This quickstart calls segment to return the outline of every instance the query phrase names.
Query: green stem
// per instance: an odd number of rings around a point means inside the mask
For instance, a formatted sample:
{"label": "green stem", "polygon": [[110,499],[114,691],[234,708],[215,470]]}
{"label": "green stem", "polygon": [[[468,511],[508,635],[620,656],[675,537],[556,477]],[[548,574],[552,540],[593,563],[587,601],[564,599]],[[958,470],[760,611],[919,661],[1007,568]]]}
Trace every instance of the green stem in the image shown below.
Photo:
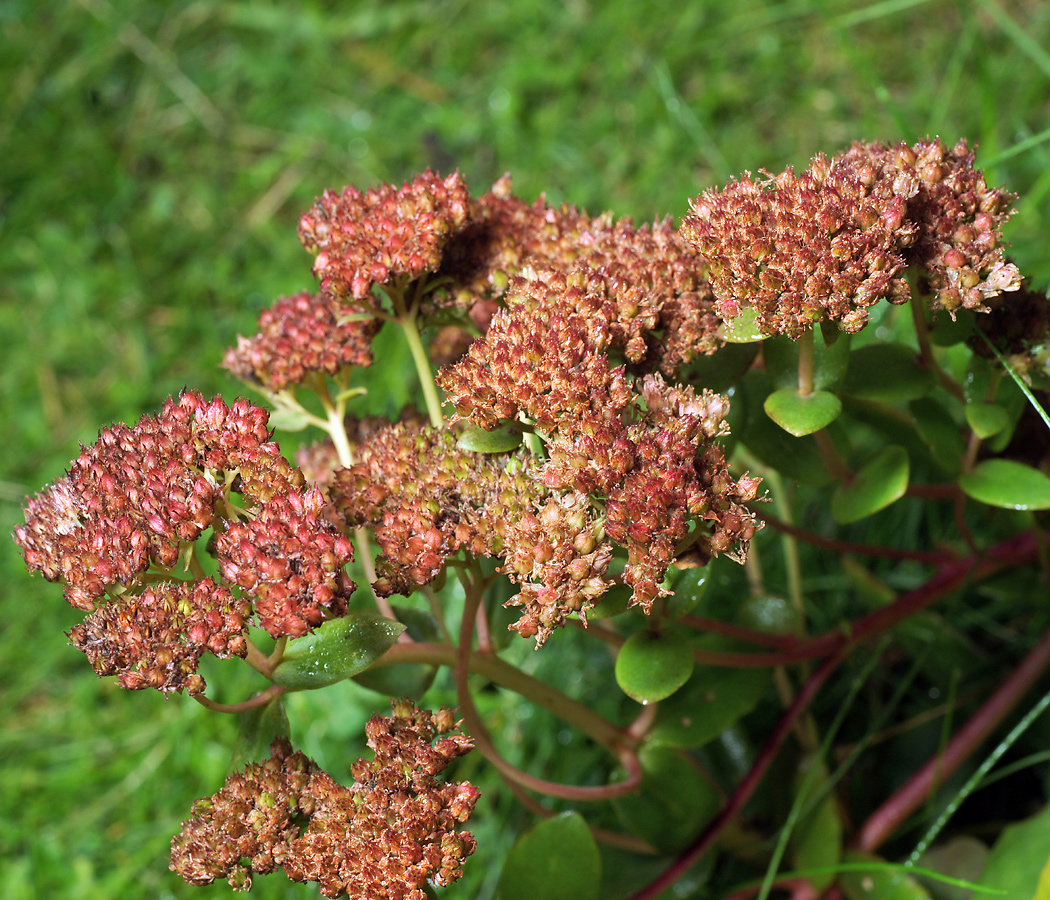
{"label": "green stem", "polygon": [[429,360],[425,352],[416,322],[416,312],[414,307],[397,320],[403,330],[413,357],[422,388],[431,424],[436,430],[444,427],[444,419],[441,409],[441,405]]}
{"label": "green stem", "polygon": [[964,393],[962,387],[944,371],[938,363],[934,355],[925,318],[926,303],[924,297],[917,292],[915,278],[910,278],[912,291],[912,298],[909,304],[911,311],[921,358],[923,366],[934,373],[942,387],[958,399],[964,401]]}
{"label": "green stem", "polygon": [[807,396],[814,392],[814,339],[813,328],[800,337],[797,342],[799,354],[798,373],[798,395]]}

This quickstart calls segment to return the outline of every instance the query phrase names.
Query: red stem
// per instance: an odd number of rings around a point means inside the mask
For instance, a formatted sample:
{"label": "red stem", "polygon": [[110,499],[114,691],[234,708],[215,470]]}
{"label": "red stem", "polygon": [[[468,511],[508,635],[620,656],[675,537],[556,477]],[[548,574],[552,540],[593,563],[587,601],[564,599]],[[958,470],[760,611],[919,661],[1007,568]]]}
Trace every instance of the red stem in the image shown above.
{"label": "red stem", "polygon": [[791,706],[781,719],[771,737],[751,768],[714,821],[707,827],[694,844],[679,856],[671,866],[655,880],[632,896],[629,900],[651,900],[675,883],[706,851],[722,831],[745,804],[758,786],[797,719],[811,703],[820,688],[843,658],[843,654],[837,654],[825,660],[802,687]]}
{"label": "red stem", "polygon": [[917,809],[928,799],[932,792],[974,752],[1001,723],[1032,685],[1050,666],[1050,632],[1048,632],[998,688],[949,742],[943,753],[932,758],[870,816],[861,829],[856,840],[857,847],[872,853]]}

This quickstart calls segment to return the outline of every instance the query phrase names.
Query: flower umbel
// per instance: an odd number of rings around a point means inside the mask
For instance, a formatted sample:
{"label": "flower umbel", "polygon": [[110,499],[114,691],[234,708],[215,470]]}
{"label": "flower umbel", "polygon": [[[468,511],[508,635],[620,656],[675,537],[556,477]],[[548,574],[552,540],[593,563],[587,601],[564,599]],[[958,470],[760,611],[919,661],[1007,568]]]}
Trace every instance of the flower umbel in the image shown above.
{"label": "flower umbel", "polygon": [[354,900],[425,900],[424,883],[445,886],[461,877],[463,863],[476,849],[472,835],[455,831],[470,816],[479,794],[469,783],[440,782],[437,777],[457,758],[473,749],[470,739],[450,732],[456,725],[450,710],[420,711],[409,701],[396,701],[392,717],[373,716],[366,727],[369,747],[376,753],[373,760],[359,759],[351,768],[356,783],[342,787],[284,740],[275,741],[270,758],[228,778],[220,792],[194,805],[194,815],[173,840],[171,868],[192,884],[208,884],[224,876],[235,889],[250,889],[252,875],[273,872],[281,865],[292,880],[317,882],[324,897],[348,896]]}

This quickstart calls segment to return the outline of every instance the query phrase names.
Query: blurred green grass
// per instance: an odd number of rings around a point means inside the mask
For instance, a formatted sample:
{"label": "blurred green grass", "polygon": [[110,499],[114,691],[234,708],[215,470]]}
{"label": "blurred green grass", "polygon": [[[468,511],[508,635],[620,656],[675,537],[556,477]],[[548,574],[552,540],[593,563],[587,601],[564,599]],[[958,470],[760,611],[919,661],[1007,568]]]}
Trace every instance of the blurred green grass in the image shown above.
{"label": "blurred green grass", "polygon": [[[458,167],[477,193],[508,170],[518,192],[645,219],[686,212],[688,198],[744,169],[778,169],[860,139],[968,138],[979,145],[978,162],[992,160],[988,178],[1022,194],[1009,232],[1015,258],[1037,288],[1050,284],[1050,255],[1045,253],[1050,185],[1050,6],[1036,0],[891,0],[864,5],[844,0],[694,2],[673,6],[653,0],[458,2],[281,3],[0,0],[0,418],[6,433],[0,460],[0,530],[7,535],[21,518],[21,498],[57,475],[106,421],[132,421],[184,386],[232,398],[241,391],[216,367],[225,349],[276,296],[311,286],[308,259],[295,239],[296,216],[323,188],[402,180],[429,165],[443,172]],[[183,699],[124,693],[95,677],[61,635],[78,619],[54,587],[27,577],[13,544],[0,540],[0,893],[9,898],[226,897],[228,888],[189,889],[166,869],[167,842],[194,798],[217,789],[227,765],[233,724]],[[448,896],[490,896],[493,868],[518,813],[491,799],[495,834],[475,876]],[[522,752],[561,762],[564,777],[585,778],[586,756],[566,762],[555,731],[517,723]],[[374,696],[347,690],[332,739],[352,740]],[[265,898],[317,896],[278,877],[260,880],[254,893]]]}

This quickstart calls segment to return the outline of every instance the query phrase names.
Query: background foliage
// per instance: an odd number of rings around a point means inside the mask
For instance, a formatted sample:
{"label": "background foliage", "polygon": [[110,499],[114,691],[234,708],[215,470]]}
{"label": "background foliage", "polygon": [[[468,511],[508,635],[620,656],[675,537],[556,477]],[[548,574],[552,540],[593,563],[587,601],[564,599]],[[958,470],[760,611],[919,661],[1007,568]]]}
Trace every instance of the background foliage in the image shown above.
{"label": "background foliage", "polygon": [[[510,4],[408,0],[364,3],[144,2],[7,0],[0,4],[0,410],[6,438],[0,458],[0,532],[19,522],[21,497],[56,476],[103,422],[133,420],[185,385],[232,399],[239,388],[216,367],[224,350],[276,296],[311,286],[308,259],[294,238],[297,216],[323,188],[401,181],[429,165],[445,173],[458,166],[476,194],[509,170],[517,192],[648,219],[686,212],[686,199],[742,170],[803,165],[819,150],[835,152],[856,138],[913,141],[928,134],[975,141],[990,184],[1005,183],[1022,196],[1009,230],[1015,260],[1037,288],[1050,284],[1046,239],[1050,180],[1050,6],[1033,0],[892,0],[861,7],[851,0],[740,0],[734,4],[517,0]],[[166,869],[167,843],[195,797],[216,790],[226,770],[234,724],[185,700],[126,692],[95,678],[61,636],[78,618],[41,579],[28,580],[13,544],[0,540],[0,884],[6,897],[220,896],[229,888],[190,889]],[[336,775],[333,745],[358,750],[364,718],[383,701],[352,684],[294,701],[324,707],[295,742]],[[487,709],[516,751],[558,779],[585,781],[589,758],[562,744],[573,739],[526,707]],[[494,801],[477,816],[480,848],[455,896],[492,896],[497,867],[524,815]],[[580,695],[610,681],[608,657],[583,643],[573,654],[533,654],[528,664]],[[375,382],[389,387],[392,408],[405,399],[404,368],[393,355]],[[256,897],[315,896],[315,890],[275,878],[258,883]],[[928,751],[902,743],[881,764],[908,772]],[[559,659],[573,659],[574,671],[557,671]]]}

